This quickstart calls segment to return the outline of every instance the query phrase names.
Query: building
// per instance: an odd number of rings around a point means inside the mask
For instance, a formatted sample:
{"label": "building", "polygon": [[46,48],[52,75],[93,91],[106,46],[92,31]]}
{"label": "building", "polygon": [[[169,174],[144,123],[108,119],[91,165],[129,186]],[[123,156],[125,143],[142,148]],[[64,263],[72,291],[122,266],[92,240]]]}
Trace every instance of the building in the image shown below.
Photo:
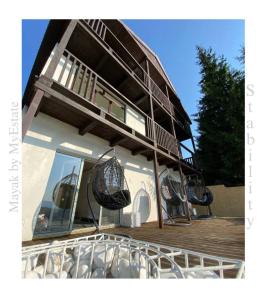
{"label": "building", "polygon": [[[23,98],[23,143],[22,147],[23,165],[23,241],[30,240],[34,237],[62,235],[83,227],[93,226],[87,201],[87,183],[90,178],[90,171],[96,160],[111,147],[114,147],[121,165],[124,169],[133,202],[121,211],[112,211],[99,207],[95,202],[92,195],[88,195],[91,199],[94,211],[101,226],[109,226],[127,223],[127,216],[138,211],[142,222],[159,220],[159,226],[162,227],[162,213],[159,174],[164,169],[169,168],[180,181],[185,181],[185,175],[197,172],[193,152],[184,145],[183,141],[190,139],[195,147],[190,128],[190,119],[156,55],[124,24],[118,20],[51,20],[49,24],[38,53]],[[182,158],[182,147],[191,154],[189,158]]]}

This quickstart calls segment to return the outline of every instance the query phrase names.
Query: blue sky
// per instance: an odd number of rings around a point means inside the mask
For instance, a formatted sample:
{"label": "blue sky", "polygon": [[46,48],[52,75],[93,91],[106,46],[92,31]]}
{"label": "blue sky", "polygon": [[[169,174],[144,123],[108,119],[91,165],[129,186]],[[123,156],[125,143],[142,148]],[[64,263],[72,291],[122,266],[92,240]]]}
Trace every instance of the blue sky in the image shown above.
{"label": "blue sky", "polygon": [[[199,67],[196,63],[196,46],[198,45],[207,48],[211,46],[218,55],[224,55],[232,67],[237,68],[241,68],[238,61],[234,58],[239,55],[239,50],[244,44],[244,21],[240,20],[123,20],[125,24],[133,30],[158,56],[181,100],[189,116],[197,112],[197,104],[200,96],[198,83],[200,79],[199,72]],[[33,63],[45,31],[48,23],[48,20],[27,20],[22,22],[22,35],[23,40],[22,51],[22,73],[23,77],[22,84],[22,93],[24,91]],[[196,128],[197,125],[193,122],[192,129],[193,135],[197,135]]]}

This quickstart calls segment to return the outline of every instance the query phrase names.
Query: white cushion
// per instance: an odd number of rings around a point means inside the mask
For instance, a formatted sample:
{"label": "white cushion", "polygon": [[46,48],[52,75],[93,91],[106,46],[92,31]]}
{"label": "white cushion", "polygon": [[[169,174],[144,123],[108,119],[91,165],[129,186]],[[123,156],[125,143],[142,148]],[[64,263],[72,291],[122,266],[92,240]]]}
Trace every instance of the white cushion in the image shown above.
{"label": "white cushion", "polygon": [[25,277],[25,278],[30,279],[38,279],[42,277],[41,274],[37,273],[39,272],[32,271],[28,271],[30,272],[26,272]]}
{"label": "white cushion", "polygon": [[111,246],[108,246],[105,254],[105,246],[99,245],[95,247],[94,256],[94,264],[96,268],[104,268],[105,263],[106,265],[106,269],[110,267],[111,266],[114,255],[114,251],[115,247]]}
{"label": "white cushion", "polygon": [[66,273],[68,272],[62,271],[61,274],[61,278],[60,276],[60,272],[56,273],[46,274],[45,278],[48,279],[66,279],[68,274]]}
{"label": "white cushion", "polygon": [[133,278],[140,278],[142,279],[147,278],[146,264],[146,260],[144,256],[142,255],[141,254],[139,259],[139,254],[140,253],[136,252],[135,256],[132,262],[132,266],[131,270]]}
{"label": "white cushion", "polygon": [[120,258],[118,259],[114,259],[114,260],[111,267],[111,273],[114,278],[132,278],[131,265],[129,262],[129,260],[124,258]]}
{"label": "white cushion", "polygon": [[[92,248],[92,246],[88,245],[82,245],[80,249],[80,259],[83,260],[89,260],[91,256]],[[77,246],[76,248],[75,246],[73,253],[75,260],[77,260],[79,252],[79,246]]]}
{"label": "white cushion", "polygon": [[91,278],[104,278],[106,277],[105,270],[102,268],[98,268],[94,270],[92,274]]}
{"label": "white cushion", "polygon": [[86,278],[88,275],[89,270],[89,266],[88,265],[83,263],[84,262],[79,261],[79,265],[77,274],[76,275],[75,277],[76,266],[76,262],[72,268],[71,267],[70,273],[73,279],[74,278]]}
{"label": "white cushion", "polygon": [[37,264],[38,256],[36,253],[35,255],[31,255],[28,260],[28,264],[27,262],[27,258],[25,256],[22,260],[22,271],[26,271],[26,272],[30,271],[34,268],[35,268]]}

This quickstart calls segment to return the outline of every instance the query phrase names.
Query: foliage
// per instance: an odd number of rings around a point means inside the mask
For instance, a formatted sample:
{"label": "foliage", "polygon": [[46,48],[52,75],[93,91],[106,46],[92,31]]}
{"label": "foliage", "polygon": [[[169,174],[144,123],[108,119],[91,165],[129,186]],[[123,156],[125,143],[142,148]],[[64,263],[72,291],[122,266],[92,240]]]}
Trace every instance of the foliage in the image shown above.
{"label": "foliage", "polygon": [[[201,96],[198,106],[198,113],[194,115],[195,119],[198,123],[197,152],[196,154],[205,177],[207,184],[215,184],[222,183],[228,185],[233,185],[244,184],[244,88],[245,76],[243,71],[231,69],[224,57],[217,57],[213,50],[197,47],[197,61],[200,67],[201,81],[200,80]],[[241,54],[241,60],[244,64],[244,47]]]}

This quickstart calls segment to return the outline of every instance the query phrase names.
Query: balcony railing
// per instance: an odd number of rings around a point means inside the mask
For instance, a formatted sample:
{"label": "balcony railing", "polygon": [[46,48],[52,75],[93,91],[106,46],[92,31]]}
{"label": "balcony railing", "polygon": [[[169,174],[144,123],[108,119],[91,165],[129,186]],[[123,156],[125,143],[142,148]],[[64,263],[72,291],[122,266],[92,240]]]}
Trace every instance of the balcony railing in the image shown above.
{"label": "balcony railing", "polygon": [[169,151],[177,156],[179,156],[178,146],[176,138],[168,132],[162,127],[159,124],[155,123],[154,122],[155,127],[156,139],[157,144],[162,147]]}
{"label": "balcony railing", "polygon": [[[188,124],[184,124],[177,118],[176,114],[180,114],[179,112],[164,93],[155,82],[146,72],[121,42],[109,28],[105,24],[102,20],[98,19],[90,19],[88,20],[82,20],[82,24],[83,24],[93,31],[111,50],[112,54],[117,57],[126,68],[148,89],[150,89],[152,94],[158,103],[164,107],[174,118],[177,123],[188,133]],[[110,48],[113,46],[108,42],[109,38],[109,34],[117,43],[117,47],[114,49]],[[118,54],[121,53],[121,55]]]}
{"label": "balcony railing", "polygon": [[[106,86],[113,90],[113,94],[119,99],[122,99],[123,102],[130,105],[133,103],[129,100],[101,77],[67,50],[65,50],[59,66],[59,72],[55,72],[56,75],[53,78],[56,82],[72,92],[76,94],[83,99],[91,103],[96,106],[94,99],[97,82],[99,81],[102,86]],[[152,141],[156,140],[157,145],[161,147],[175,155],[179,156],[179,152],[178,145],[176,138],[157,123],[155,122],[142,111],[138,108],[135,109],[145,118],[146,122],[145,126],[146,126],[145,136]]]}
{"label": "balcony railing", "polygon": [[[179,157],[179,153],[178,144],[176,138],[157,123],[152,120],[151,118],[147,117],[146,125],[146,129],[147,135],[151,140],[157,139],[156,140],[157,145],[172,153]],[[154,134],[154,128],[155,130],[155,137]]]}
{"label": "balcony railing", "polygon": [[191,167],[194,168],[198,168],[198,165],[195,158],[193,156],[191,157],[185,158],[183,159],[184,163],[185,163]]}

